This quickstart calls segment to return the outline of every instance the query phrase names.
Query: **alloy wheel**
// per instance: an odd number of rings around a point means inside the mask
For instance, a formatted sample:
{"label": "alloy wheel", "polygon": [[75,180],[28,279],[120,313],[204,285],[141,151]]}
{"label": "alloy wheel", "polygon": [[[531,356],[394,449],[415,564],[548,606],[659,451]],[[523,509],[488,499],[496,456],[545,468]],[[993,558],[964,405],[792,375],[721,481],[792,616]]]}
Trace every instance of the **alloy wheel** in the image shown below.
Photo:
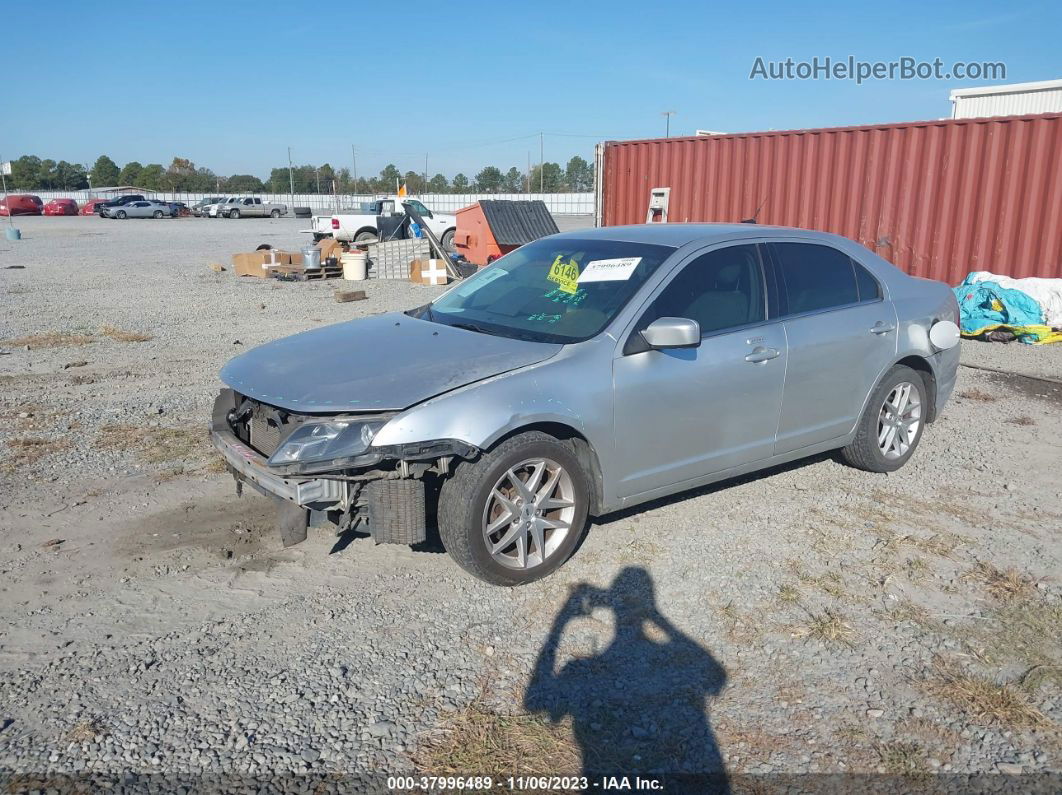
{"label": "alloy wheel", "polygon": [[895,385],[881,407],[878,420],[878,447],[886,459],[894,460],[905,456],[917,438],[922,422],[922,406],[919,390],[911,383],[906,381]]}
{"label": "alloy wheel", "polygon": [[532,458],[514,465],[501,476],[490,491],[482,516],[482,534],[489,553],[496,562],[510,569],[527,570],[541,565],[553,555],[571,532],[575,513],[575,491],[571,475],[557,462],[546,458]]}

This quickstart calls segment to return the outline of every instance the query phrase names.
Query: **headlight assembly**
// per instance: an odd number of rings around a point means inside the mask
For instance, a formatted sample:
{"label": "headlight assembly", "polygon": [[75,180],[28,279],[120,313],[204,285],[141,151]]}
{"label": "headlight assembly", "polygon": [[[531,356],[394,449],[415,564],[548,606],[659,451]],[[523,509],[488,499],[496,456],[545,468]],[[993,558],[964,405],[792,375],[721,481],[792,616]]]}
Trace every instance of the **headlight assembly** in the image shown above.
{"label": "headlight assembly", "polygon": [[270,466],[285,466],[294,464],[321,463],[356,456],[367,450],[375,435],[386,421],[333,420],[329,421],[307,423],[302,425],[289,435],[268,460]]}

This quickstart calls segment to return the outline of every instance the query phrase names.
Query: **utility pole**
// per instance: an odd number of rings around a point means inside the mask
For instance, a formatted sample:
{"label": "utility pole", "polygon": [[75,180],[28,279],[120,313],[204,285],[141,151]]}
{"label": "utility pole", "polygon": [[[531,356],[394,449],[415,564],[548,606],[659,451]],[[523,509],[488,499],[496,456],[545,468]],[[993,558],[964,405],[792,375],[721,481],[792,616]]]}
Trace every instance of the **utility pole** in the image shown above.
{"label": "utility pole", "polygon": [[351,144],[353,168],[354,189],[353,193],[357,191],[357,185],[358,177],[357,173],[356,156],[355,146]]}
{"label": "utility pole", "polygon": [[544,193],[544,133],[540,131],[540,193]]}
{"label": "utility pole", "polygon": [[294,206],[294,193],[293,172],[292,167],[291,146],[287,147],[289,166],[289,186],[290,192],[289,196],[292,206]]}
{"label": "utility pole", "polygon": [[423,181],[423,193],[427,193],[428,179],[427,175],[428,171],[428,153],[425,153],[425,161]]}
{"label": "utility pole", "polygon": [[528,150],[527,155],[527,169],[525,181],[525,192],[530,195],[531,162],[530,150]]}
{"label": "utility pole", "polygon": [[671,116],[676,114],[676,111],[670,110],[672,111],[665,111],[660,115],[664,115],[666,119],[666,133],[665,137],[669,137],[670,119]]}
{"label": "utility pole", "polygon": [[319,196],[320,192],[320,182],[319,167],[314,167],[315,172],[316,182],[317,191],[316,191]]}

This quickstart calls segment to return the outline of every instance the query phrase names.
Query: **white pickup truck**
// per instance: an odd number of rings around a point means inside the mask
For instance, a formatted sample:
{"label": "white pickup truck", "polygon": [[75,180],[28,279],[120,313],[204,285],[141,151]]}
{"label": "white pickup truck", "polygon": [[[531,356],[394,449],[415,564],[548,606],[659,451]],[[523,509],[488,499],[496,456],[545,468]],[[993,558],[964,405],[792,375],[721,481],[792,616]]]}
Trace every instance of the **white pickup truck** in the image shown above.
{"label": "white pickup truck", "polygon": [[310,231],[316,241],[329,236],[344,242],[365,242],[379,239],[378,219],[382,216],[399,216],[404,215],[401,204],[408,204],[421,216],[425,223],[447,250],[453,250],[453,240],[457,218],[453,215],[435,213],[427,208],[418,200],[405,197],[390,196],[378,199],[361,206],[359,210],[342,212],[332,215],[313,216]]}

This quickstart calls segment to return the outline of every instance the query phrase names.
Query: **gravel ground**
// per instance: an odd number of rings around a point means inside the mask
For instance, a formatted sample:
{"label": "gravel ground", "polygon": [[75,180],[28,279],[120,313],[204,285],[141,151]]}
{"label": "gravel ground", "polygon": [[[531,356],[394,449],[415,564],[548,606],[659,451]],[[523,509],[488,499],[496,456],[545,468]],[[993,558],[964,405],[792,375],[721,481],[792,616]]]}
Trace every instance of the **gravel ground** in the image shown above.
{"label": "gravel ground", "polygon": [[238,501],[202,437],[222,363],[252,345],[322,324],[421,304],[441,289],[370,280],[367,301],[336,304],[330,283],[272,283],[213,272],[209,266],[263,242],[294,247],[302,220],[107,221],[93,218],[18,218],[25,239],[0,245],[0,688],[0,774],[69,782],[65,775],[141,776],[129,788],[213,781],[228,789],[266,778],[281,789],[315,776],[333,787],[382,789],[387,773],[577,773],[580,768],[672,773],[724,766],[729,775],[886,774],[904,776],[906,790],[945,775],[1009,774],[1012,787],[1058,789],[1062,758],[1062,588],[1060,584],[1062,393],[1062,381],[1062,347],[964,343],[958,392],[906,468],[888,476],[853,471],[827,455],[598,519],[575,558],[552,578],[518,590],[494,589],[463,575],[436,546],[416,551],[312,531],[307,543],[283,550],[271,526],[269,501],[252,493]]}

